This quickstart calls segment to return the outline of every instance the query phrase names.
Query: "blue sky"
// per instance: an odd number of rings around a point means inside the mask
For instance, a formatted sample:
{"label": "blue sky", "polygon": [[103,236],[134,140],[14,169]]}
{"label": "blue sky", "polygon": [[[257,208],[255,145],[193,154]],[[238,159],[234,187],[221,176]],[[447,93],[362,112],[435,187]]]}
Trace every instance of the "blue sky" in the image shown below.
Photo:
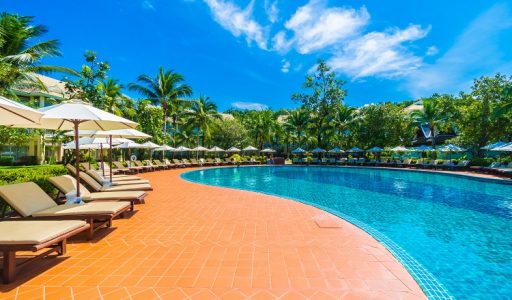
{"label": "blue sky", "polygon": [[2,1],[2,10],[36,17],[36,22],[47,25],[51,31],[44,37],[60,39],[63,57],[48,60],[52,63],[77,68],[83,63],[83,54],[87,49],[96,51],[100,59],[111,63],[110,77],[116,78],[125,84],[134,81],[139,74],[155,75],[160,65],[183,74],[196,95],[208,95],[224,110],[231,107],[256,108],[267,106],[273,108],[289,108],[297,106],[290,98],[291,93],[300,92],[305,73],[312,69],[319,58],[325,59],[347,82],[348,96],[345,103],[356,106],[388,100],[399,101],[428,96],[434,92],[455,93],[469,88],[473,78],[498,72],[512,75],[512,1],[448,1],[444,0],[392,1],[264,0],[218,0],[64,1]]}

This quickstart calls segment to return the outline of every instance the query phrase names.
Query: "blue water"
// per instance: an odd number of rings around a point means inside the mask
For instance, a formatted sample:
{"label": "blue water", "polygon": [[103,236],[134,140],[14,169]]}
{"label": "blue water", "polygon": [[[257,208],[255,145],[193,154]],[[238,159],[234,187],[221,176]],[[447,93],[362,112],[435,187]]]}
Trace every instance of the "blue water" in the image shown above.
{"label": "blue water", "polygon": [[378,169],[313,167],[242,167],[208,169],[189,172],[182,175],[185,179],[195,182],[273,194],[326,207],[332,211],[347,215],[370,226],[386,236],[401,247],[425,268],[457,299],[512,299],[512,185],[481,181],[461,177],[420,172]]}

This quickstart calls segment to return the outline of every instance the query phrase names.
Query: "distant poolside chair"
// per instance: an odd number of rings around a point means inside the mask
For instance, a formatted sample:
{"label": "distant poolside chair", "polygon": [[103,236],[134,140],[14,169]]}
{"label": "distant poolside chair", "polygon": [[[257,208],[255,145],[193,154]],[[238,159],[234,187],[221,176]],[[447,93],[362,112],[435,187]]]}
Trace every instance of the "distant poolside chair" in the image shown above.
{"label": "distant poolside chair", "polygon": [[173,163],[177,166],[181,167],[185,167],[185,164],[181,161],[177,159],[172,159]]}
{"label": "distant poolside chair", "polygon": [[328,160],[328,164],[335,165],[336,163],[336,158],[329,158]]}
{"label": "distant poolside chair", "polygon": [[468,160],[462,160],[457,163],[459,164],[454,165],[452,168],[455,170],[463,170],[468,169],[470,161]]}

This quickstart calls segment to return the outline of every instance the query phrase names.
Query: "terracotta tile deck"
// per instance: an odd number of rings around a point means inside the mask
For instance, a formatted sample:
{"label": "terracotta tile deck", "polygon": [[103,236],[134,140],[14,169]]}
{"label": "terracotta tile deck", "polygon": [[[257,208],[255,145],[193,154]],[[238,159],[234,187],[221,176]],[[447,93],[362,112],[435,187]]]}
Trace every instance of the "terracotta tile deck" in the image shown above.
{"label": "terracotta tile deck", "polygon": [[143,174],[142,176],[151,180],[155,190],[148,196],[146,204],[137,206],[138,211],[128,218],[115,220],[113,228],[99,231],[95,240],[89,243],[81,239],[70,242],[66,257],[42,259],[19,270],[17,281],[10,285],[0,285],[1,299],[249,299],[426,299],[425,295],[403,266],[381,245],[360,229],[313,207],[280,198],[248,192],[193,184],[179,179],[180,169]]}

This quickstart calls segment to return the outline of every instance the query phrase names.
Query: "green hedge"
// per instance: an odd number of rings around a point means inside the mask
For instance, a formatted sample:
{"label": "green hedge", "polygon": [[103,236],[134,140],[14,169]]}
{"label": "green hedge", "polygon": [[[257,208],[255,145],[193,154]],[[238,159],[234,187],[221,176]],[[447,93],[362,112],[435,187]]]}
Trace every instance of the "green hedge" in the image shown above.
{"label": "green hedge", "polygon": [[44,191],[52,196],[56,195],[56,190],[47,180],[49,177],[63,175],[68,173],[63,165],[45,165],[43,166],[12,167],[0,168],[0,185],[3,185],[15,183],[28,182],[32,181],[39,185]]}

